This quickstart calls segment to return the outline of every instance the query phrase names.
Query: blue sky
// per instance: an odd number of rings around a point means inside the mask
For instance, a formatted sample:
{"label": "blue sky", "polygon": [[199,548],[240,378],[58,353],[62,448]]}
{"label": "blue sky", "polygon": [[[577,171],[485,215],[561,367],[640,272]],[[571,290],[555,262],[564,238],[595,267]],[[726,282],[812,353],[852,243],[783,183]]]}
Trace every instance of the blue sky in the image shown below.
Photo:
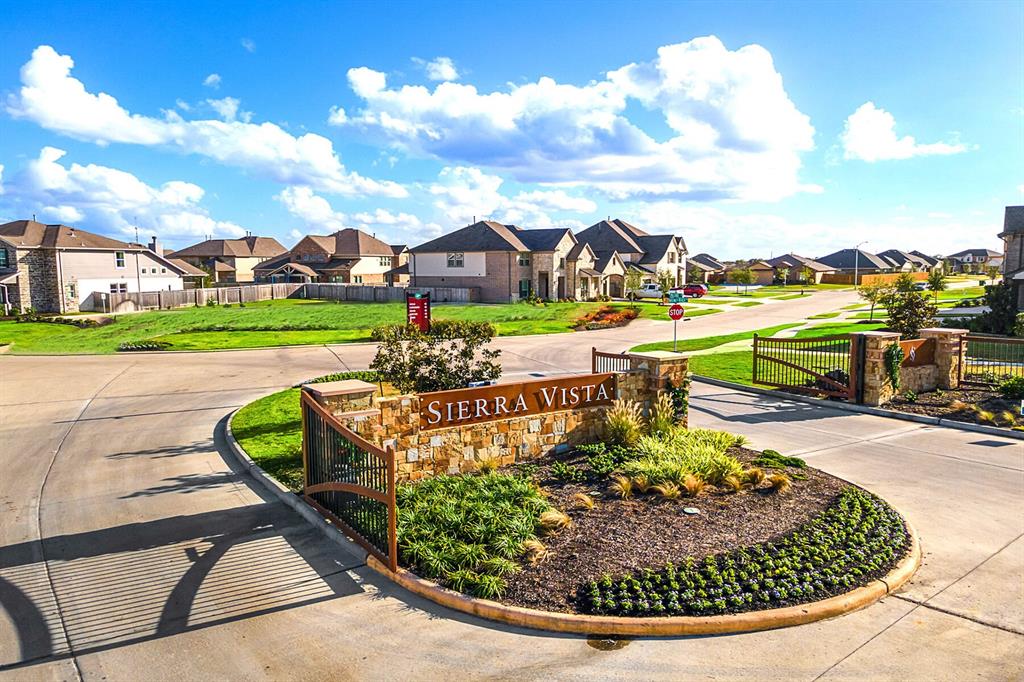
{"label": "blue sky", "polygon": [[170,246],[251,231],[294,243],[297,235],[357,226],[395,243],[414,244],[483,216],[528,227],[583,227],[611,214],[652,231],[682,234],[692,253],[708,251],[722,258],[764,257],[790,250],[814,257],[866,240],[868,250],[917,249],[939,254],[977,246],[997,247],[1004,205],[1024,203],[1024,3],[447,3],[306,3],[284,6],[226,3],[5,3],[0,66],[0,220],[36,216],[119,237],[158,234]]}

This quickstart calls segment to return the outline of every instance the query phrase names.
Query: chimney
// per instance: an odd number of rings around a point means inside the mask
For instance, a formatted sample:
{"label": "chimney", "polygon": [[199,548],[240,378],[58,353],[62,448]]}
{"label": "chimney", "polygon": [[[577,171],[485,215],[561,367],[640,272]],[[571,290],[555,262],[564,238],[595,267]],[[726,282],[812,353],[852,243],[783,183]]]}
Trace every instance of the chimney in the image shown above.
{"label": "chimney", "polygon": [[160,256],[164,255],[163,254],[157,236],[153,235],[149,244],[148,245],[148,249]]}

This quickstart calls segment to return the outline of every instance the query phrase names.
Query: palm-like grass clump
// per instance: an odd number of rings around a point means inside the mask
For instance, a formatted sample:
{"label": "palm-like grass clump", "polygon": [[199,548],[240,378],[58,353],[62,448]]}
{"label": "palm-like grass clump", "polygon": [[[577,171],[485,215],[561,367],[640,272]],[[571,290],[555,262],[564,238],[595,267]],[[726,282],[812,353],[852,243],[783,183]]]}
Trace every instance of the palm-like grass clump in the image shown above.
{"label": "palm-like grass clump", "polygon": [[687,477],[693,475],[712,485],[719,485],[729,476],[740,476],[743,471],[741,463],[734,457],[727,454],[728,448],[741,444],[738,437],[728,433],[704,429],[687,430],[677,427],[664,434],[640,436],[634,448],[634,457],[621,465],[621,472],[632,479],[642,475],[652,484],[668,482],[683,486]]}

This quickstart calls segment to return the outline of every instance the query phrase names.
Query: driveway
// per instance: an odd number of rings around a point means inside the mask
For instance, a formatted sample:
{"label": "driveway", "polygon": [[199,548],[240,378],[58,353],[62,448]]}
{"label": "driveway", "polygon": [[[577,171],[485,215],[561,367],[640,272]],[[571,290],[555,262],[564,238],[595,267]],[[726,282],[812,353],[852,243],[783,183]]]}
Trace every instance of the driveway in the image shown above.
{"label": "driveway", "polygon": [[[286,507],[269,499],[223,453],[223,424],[229,412],[261,395],[340,367],[365,368],[373,349],[346,346],[187,354],[63,357],[0,356],[0,647],[0,679],[371,679],[464,677],[473,679],[692,678],[810,679],[847,677],[925,679],[1020,677],[1024,648],[1021,591],[1024,556],[1024,450],[1020,442],[753,397],[694,384],[693,422],[746,434],[758,445],[804,455],[816,465],[877,491],[905,511],[920,530],[926,557],[917,579],[898,596],[838,620],[774,632],[724,637],[632,640],[609,652],[578,638],[505,628],[445,610],[406,594],[364,567],[361,552],[326,541]],[[591,345],[614,351],[664,336],[671,326],[654,322],[605,332],[500,339],[508,373],[587,369]],[[695,319],[683,325],[695,337],[756,328],[840,307],[844,295],[818,294],[804,299]]]}

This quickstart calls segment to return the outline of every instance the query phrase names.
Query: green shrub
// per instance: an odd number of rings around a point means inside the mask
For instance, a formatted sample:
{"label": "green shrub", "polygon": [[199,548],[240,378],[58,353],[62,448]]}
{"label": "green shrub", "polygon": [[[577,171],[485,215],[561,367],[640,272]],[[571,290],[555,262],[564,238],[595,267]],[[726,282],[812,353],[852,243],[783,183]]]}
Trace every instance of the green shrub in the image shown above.
{"label": "green shrub", "polygon": [[633,446],[641,436],[643,423],[640,405],[635,402],[619,399],[614,402],[612,409],[608,410],[606,417],[607,426],[606,435],[611,444],[629,447]]}
{"label": "green shrub", "polygon": [[652,406],[650,415],[647,425],[648,433],[652,435],[667,434],[673,429],[676,423],[676,412],[671,397],[668,393],[660,393]]}
{"label": "green shrub", "polygon": [[568,483],[571,482],[582,482],[586,477],[586,473],[581,469],[575,466],[559,461],[557,461],[552,464],[551,471],[552,477],[560,481]]}
{"label": "green shrub", "polygon": [[424,577],[438,580],[452,588],[486,598],[499,597],[505,586],[503,577],[518,569],[516,560],[522,556],[524,542],[536,539],[540,515],[552,509],[536,486],[524,477],[493,473],[488,475],[458,476],[440,475],[412,484],[398,486],[398,544],[402,563]]}
{"label": "green shrub", "polygon": [[501,374],[501,368],[497,361],[501,351],[487,348],[495,333],[494,327],[488,322],[478,322],[441,320],[432,323],[429,331],[424,333],[413,325],[384,325],[373,328],[371,337],[380,344],[377,353],[370,365],[371,369],[376,370],[382,379],[390,383],[403,393],[439,391],[466,387],[470,383],[497,379]]}
{"label": "green shrub", "polygon": [[637,441],[632,458],[624,462],[619,469],[627,476],[645,476],[653,484],[667,482],[684,485],[687,475],[692,474],[713,485],[718,485],[729,475],[742,473],[742,466],[737,459],[727,454],[727,450],[737,444],[737,437],[727,433],[701,429],[689,430],[677,428],[662,436],[643,436]]}
{"label": "green shrub", "polygon": [[905,555],[909,546],[909,538],[902,518],[882,500],[860,489],[851,487],[843,491],[836,502],[821,514],[797,530],[774,542],[762,543],[723,554],[706,556],[703,560],[688,558],[679,566],[670,562],[661,570],[646,569],[618,577],[607,575],[580,586],[577,594],[579,608],[586,613],[637,616],[685,615],[704,616],[772,608],[816,601],[846,592],[884,574]]}
{"label": "green shrub", "polygon": [[786,467],[790,467],[802,469],[806,467],[806,463],[803,459],[796,457],[783,456],[777,451],[769,449],[763,451],[753,462],[754,465],[763,467],[780,469]]}
{"label": "green shrub", "polygon": [[999,384],[998,390],[1003,397],[1010,400],[1024,400],[1024,377],[1018,376],[1006,379]]}

